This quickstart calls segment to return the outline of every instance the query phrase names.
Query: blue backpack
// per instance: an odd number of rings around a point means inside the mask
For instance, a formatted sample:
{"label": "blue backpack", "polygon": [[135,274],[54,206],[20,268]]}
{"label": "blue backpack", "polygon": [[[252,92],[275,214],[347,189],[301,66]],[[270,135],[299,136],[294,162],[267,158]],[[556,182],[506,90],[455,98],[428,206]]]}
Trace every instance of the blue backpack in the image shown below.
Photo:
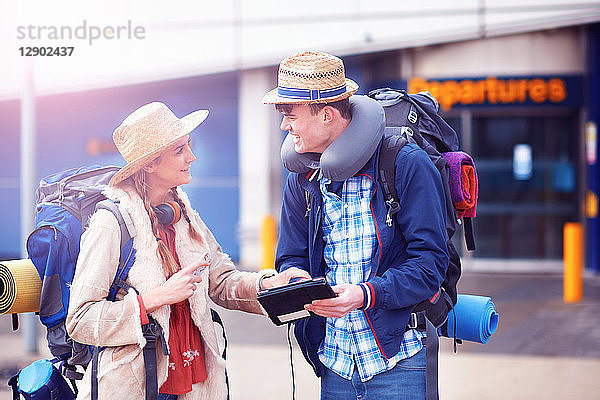
{"label": "blue backpack", "polygon": [[[121,234],[121,255],[118,270],[109,292],[108,300],[115,301],[118,289],[128,290],[130,286],[125,281],[135,259],[135,250],[133,246],[134,231],[132,223],[126,222],[117,204],[107,199],[102,193],[107,186],[110,179],[120,168],[111,166],[105,167],[92,166],[67,170],[42,179],[36,192],[36,227],[27,239],[27,251],[40,276],[42,287],[39,316],[42,323],[47,329],[47,344],[55,360],[34,363],[21,371],[12,378],[14,397],[18,398],[16,390],[29,399],[43,399],[56,398],[46,396],[63,387],[64,378],[59,374],[54,373],[54,363],[59,363],[58,371],[72,382],[74,394],[78,394],[75,381],[82,378],[83,374],[77,370],[77,365],[86,368],[92,359],[93,355],[97,356],[99,349],[75,341],[69,337],[66,331],[65,322],[69,306],[70,290],[80,249],[80,237],[88,226],[91,215],[100,207],[112,212],[119,222]],[[38,378],[33,385],[32,376]],[[98,377],[92,376],[94,382]],[[30,390],[34,388],[35,396]]]}
{"label": "blue backpack", "polygon": [[68,384],[57,368],[52,364],[59,359],[52,360],[38,360],[26,367],[10,379],[8,383],[13,389],[13,400],[18,400],[21,393],[27,400],[45,400],[49,399],[56,400],[76,400],[76,394]]}
{"label": "blue backpack", "polygon": [[[77,371],[78,366],[85,368],[91,363],[92,372],[91,393],[92,400],[98,400],[98,381],[97,377],[98,357],[103,348],[79,343],[70,338],[66,331],[65,322],[69,306],[70,290],[80,249],[80,239],[83,232],[87,229],[91,215],[98,209],[106,209],[114,214],[120,226],[121,252],[118,269],[106,300],[115,301],[119,290],[135,289],[126,282],[128,274],[135,260],[135,250],[132,245],[135,232],[131,219],[119,210],[119,205],[105,197],[102,192],[108,185],[110,179],[120,168],[113,166],[90,166],[63,171],[42,179],[36,192],[36,228],[27,239],[27,251],[40,276],[42,287],[39,316],[42,323],[47,329],[47,344],[55,360],[33,363],[11,378],[14,400],[22,393],[26,399],[46,400],[53,399],[70,399],[69,394],[55,395],[60,388],[60,393],[68,393],[63,387],[68,385],[62,375],[71,381],[75,398],[77,391],[75,380],[82,379],[83,373]],[[163,354],[169,355],[160,325],[149,315],[150,322],[141,328],[146,342],[143,352],[146,378],[146,400],[156,400],[158,395],[156,349],[158,338],[161,338]],[[211,309],[212,320],[221,327],[225,346],[222,356],[226,358],[227,340],[223,323],[217,312]],[[58,370],[54,366],[55,362],[59,365]],[[36,378],[32,385],[32,376]],[[35,395],[30,391],[34,388]]]}
{"label": "blue backpack", "polygon": [[[42,283],[42,290],[39,316],[42,323],[47,329],[47,338],[49,349],[53,355],[71,366],[87,366],[92,356],[90,347],[73,341],[66,333],[65,322],[69,306],[70,286],[73,279],[80,248],[80,237],[88,226],[90,217],[97,208],[105,208],[114,213],[120,223],[123,253],[133,252],[132,246],[133,242],[131,233],[116,204],[106,199],[102,192],[107,186],[110,179],[119,168],[115,167],[99,167],[93,166],[64,171],[42,179],[36,192],[36,227],[27,239],[27,251],[40,276]],[[116,279],[110,293],[116,296]],[[127,260],[128,254],[120,258]],[[126,279],[127,270],[122,278]],[[133,262],[135,257],[128,257]],[[127,267],[131,268],[132,262]]]}

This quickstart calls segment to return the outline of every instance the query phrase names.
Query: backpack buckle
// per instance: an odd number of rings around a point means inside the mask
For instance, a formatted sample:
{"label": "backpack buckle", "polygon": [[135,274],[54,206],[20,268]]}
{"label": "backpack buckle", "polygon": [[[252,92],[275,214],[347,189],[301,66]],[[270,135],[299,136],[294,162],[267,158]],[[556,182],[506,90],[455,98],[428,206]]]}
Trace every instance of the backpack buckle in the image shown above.
{"label": "backpack buckle", "polygon": [[410,111],[408,115],[408,119],[410,123],[414,124],[416,123],[418,119],[418,115],[416,111],[411,107]]}
{"label": "backpack buckle", "polygon": [[392,225],[393,221],[393,217],[396,213],[400,211],[401,208],[399,203],[393,198],[389,198],[389,199],[385,201],[388,207],[388,210],[386,218],[386,223],[390,228]]}
{"label": "backpack buckle", "polygon": [[163,335],[162,329],[159,324],[155,321],[156,320],[149,315],[149,322],[142,326],[142,333],[144,337],[147,341],[156,341],[158,337]]}
{"label": "backpack buckle", "polygon": [[401,129],[401,134],[404,135],[405,138],[408,139],[414,136],[414,132],[413,131],[410,127],[406,126],[403,126]]}
{"label": "backpack buckle", "polygon": [[417,314],[413,312],[413,313],[410,314],[409,322],[407,326],[408,329],[417,329],[418,325],[418,321]]}

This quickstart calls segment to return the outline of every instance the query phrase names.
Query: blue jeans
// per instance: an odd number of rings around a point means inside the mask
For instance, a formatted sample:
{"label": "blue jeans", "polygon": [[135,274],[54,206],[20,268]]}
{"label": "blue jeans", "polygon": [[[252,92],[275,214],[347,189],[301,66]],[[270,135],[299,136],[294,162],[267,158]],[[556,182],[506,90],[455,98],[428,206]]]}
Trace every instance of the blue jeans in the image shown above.
{"label": "blue jeans", "polygon": [[172,394],[159,393],[158,398],[158,400],[176,400],[178,399],[178,395]]}
{"label": "blue jeans", "polygon": [[426,351],[424,346],[419,352],[410,358],[399,361],[393,369],[376,375],[366,382],[361,382],[356,366],[351,380],[344,379],[327,368],[321,378],[321,400],[346,400],[350,399],[365,400],[393,399],[398,400],[418,400],[425,399],[426,389]]}

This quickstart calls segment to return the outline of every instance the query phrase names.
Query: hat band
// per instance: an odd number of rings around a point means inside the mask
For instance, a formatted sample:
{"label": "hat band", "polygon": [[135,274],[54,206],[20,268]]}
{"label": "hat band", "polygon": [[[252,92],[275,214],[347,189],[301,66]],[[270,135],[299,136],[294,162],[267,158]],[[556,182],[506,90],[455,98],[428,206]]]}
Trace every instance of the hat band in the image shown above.
{"label": "hat band", "polygon": [[319,89],[309,89],[297,88],[278,86],[278,95],[283,98],[303,100],[314,100],[332,98],[340,95],[346,92],[346,85],[345,83],[342,85],[334,88],[318,90]]}

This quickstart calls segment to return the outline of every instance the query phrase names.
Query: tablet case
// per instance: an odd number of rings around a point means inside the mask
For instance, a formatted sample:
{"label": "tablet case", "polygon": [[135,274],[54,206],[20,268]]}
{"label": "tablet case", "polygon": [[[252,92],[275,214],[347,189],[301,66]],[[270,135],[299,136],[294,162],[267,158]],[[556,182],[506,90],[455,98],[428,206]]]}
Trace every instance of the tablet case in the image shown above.
{"label": "tablet case", "polygon": [[317,279],[304,280],[286,285],[259,291],[257,297],[259,302],[265,310],[273,323],[279,326],[299,319],[308,317],[315,314],[304,309],[304,305],[316,300],[336,297],[336,295],[324,278],[315,278]]}

